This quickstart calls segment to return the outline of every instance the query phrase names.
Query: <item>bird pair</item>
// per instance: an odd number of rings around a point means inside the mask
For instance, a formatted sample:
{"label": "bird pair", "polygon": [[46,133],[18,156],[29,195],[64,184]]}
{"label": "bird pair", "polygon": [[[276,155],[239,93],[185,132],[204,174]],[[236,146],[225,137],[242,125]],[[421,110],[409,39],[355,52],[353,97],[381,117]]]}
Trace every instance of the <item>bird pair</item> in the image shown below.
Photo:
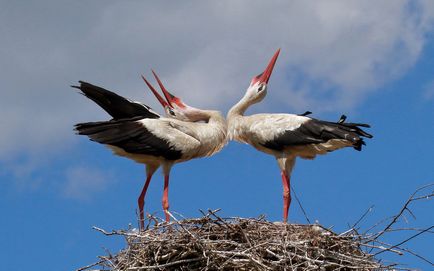
{"label": "bird pair", "polygon": [[170,218],[169,213],[168,190],[170,169],[174,164],[196,158],[213,155],[222,149],[229,139],[249,144],[258,150],[275,156],[281,171],[283,187],[283,219],[286,223],[291,200],[290,189],[290,176],[296,157],[312,159],[317,155],[345,147],[354,147],[357,151],[365,144],[362,137],[371,137],[359,127],[370,127],[366,124],[354,123],[345,123],[342,119],[337,122],[320,121],[303,115],[285,114],[260,114],[244,116],[245,111],[253,104],[260,102],[266,95],[268,82],[281,49],[278,49],[262,74],[253,77],[243,98],[229,110],[226,120],[219,111],[197,109],[187,105],[179,98],[168,92],[157,75],[153,73],[166,100],[162,98],[151,84],[143,77],[145,82],[165,109],[166,117],[162,117],[146,105],[128,100],[108,90],[80,81],[80,86],[75,86],[86,96],[102,107],[113,119],[108,121],[81,123],[74,126],[79,135],[86,135],[92,140],[107,146],[116,154],[146,165],[146,180],[138,200],[140,223],[142,230],[144,225],[144,200],[147,189],[153,174],[161,165],[164,175],[164,189],[162,203],[167,222]]}

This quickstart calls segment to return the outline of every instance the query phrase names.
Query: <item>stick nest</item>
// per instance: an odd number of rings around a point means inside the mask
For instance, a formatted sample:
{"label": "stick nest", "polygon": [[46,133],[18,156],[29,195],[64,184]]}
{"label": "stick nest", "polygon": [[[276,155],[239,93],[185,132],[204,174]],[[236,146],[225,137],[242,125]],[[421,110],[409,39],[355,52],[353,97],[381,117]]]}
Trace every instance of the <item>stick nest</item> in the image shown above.
{"label": "stick nest", "polygon": [[270,222],[261,217],[256,219],[248,218],[222,218],[216,215],[214,211],[210,211],[202,217],[195,219],[176,220],[169,223],[163,222],[152,216],[148,216],[148,225],[145,230],[140,232],[135,229],[107,232],[101,229],[95,228],[107,235],[120,235],[126,238],[127,247],[116,255],[100,256],[101,261],[78,270],[86,270],[97,265],[106,270],[392,270],[392,268],[383,265],[373,258],[364,245],[363,237],[352,232],[343,233],[339,235],[317,224],[307,225]]}

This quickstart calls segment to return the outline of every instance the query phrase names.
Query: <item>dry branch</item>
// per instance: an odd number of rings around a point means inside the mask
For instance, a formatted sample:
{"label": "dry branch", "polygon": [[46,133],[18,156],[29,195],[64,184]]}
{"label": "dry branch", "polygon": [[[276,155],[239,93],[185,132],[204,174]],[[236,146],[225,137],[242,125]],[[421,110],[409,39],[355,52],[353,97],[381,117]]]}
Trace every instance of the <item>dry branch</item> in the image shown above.
{"label": "dry branch", "polygon": [[420,192],[428,189],[432,189],[434,187],[434,183],[430,183],[419,188],[413,193],[405,203],[398,213],[395,216],[391,217],[391,222],[380,232],[376,235],[375,239],[377,239],[392,228],[392,226],[396,224],[398,220],[402,217],[406,210],[411,216],[415,217],[412,211],[410,210],[409,205],[414,202],[416,201],[429,199],[433,197],[434,195],[434,191],[432,190],[429,192],[425,194],[418,196],[416,195]]}

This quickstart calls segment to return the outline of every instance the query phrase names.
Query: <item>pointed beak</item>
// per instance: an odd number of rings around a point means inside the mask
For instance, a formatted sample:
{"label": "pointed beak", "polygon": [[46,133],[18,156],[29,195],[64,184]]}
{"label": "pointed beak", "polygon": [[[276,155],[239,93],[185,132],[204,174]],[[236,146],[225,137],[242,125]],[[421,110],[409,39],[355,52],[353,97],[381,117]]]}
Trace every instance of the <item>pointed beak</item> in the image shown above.
{"label": "pointed beak", "polygon": [[264,72],[253,78],[251,85],[252,83],[252,85],[258,82],[261,83],[268,83],[270,77],[280,52],[280,47],[275,53],[269,63],[267,67],[264,71]]}
{"label": "pointed beak", "polygon": [[163,107],[172,107],[170,103],[166,102],[162,97],[155,89],[147,80],[143,75],[141,76],[149,88],[153,93],[154,95],[158,100]]}
{"label": "pointed beak", "polygon": [[167,91],[167,90],[164,86],[159,78],[156,73],[152,70],[152,72],[158,83],[168,103],[172,106],[172,104],[176,104],[177,106],[181,108],[185,108],[186,106],[179,98]]}

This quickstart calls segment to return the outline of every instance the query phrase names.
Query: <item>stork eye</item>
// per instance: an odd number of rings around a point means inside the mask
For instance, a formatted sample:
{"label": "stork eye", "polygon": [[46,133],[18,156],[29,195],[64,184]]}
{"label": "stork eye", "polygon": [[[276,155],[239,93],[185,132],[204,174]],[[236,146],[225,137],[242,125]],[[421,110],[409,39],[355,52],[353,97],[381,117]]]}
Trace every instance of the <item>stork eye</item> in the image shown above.
{"label": "stork eye", "polygon": [[170,115],[172,116],[176,116],[175,115],[174,111],[170,108],[168,110]]}
{"label": "stork eye", "polygon": [[258,92],[263,91],[265,89],[265,85],[261,84],[258,89]]}

